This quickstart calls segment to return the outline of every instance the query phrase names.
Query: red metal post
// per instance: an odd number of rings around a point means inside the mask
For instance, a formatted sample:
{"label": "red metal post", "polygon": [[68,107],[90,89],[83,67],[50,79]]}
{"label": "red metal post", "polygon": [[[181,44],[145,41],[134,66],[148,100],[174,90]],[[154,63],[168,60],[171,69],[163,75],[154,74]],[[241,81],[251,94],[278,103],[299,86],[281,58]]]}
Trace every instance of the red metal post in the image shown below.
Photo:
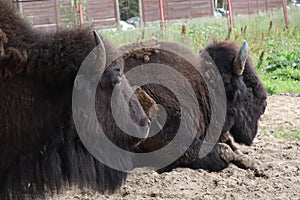
{"label": "red metal post", "polygon": [[[214,16],[214,11],[215,7],[214,4],[214,0],[211,0],[210,2],[211,12],[211,16]],[[191,7],[190,8],[191,10]]]}
{"label": "red metal post", "polygon": [[164,26],[164,22],[165,24],[164,19],[163,3],[162,0],[158,0],[159,2],[159,9],[161,24],[161,28],[165,27]]}
{"label": "red metal post", "polygon": [[227,0],[227,6],[229,11],[228,15],[229,21],[229,25],[231,32],[233,29],[233,15],[232,11],[231,0]]}
{"label": "red metal post", "polygon": [[78,6],[79,6],[80,21],[80,26],[82,27],[84,22],[83,21],[83,9],[82,0],[80,0],[80,2]]}
{"label": "red metal post", "polygon": [[286,28],[288,28],[288,22],[289,24],[288,16],[287,1],[286,0],[282,0],[283,4],[283,8],[285,21]]}
{"label": "red metal post", "polygon": [[142,8],[144,8],[142,0],[138,0],[139,11],[140,21],[140,27],[144,27],[144,19],[145,21],[144,16],[144,9]]}
{"label": "red metal post", "polygon": [[120,26],[120,13],[119,4],[119,0],[114,0],[115,8],[115,14],[116,24],[119,29]]}

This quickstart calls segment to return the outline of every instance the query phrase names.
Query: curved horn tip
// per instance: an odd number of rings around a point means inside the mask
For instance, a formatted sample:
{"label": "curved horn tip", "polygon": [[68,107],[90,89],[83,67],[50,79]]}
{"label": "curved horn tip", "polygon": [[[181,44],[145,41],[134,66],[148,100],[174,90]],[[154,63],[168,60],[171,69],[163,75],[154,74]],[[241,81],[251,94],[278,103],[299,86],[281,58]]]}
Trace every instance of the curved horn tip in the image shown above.
{"label": "curved horn tip", "polygon": [[242,75],[245,68],[245,64],[248,57],[249,51],[249,47],[246,40],[243,40],[242,44],[239,50],[233,63],[233,72],[238,75]]}
{"label": "curved horn tip", "polygon": [[238,55],[237,55],[239,60],[241,61],[245,61],[247,59],[249,51],[249,47],[246,40],[243,40],[243,42],[238,53]]}
{"label": "curved horn tip", "polygon": [[94,30],[93,32],[96,45],[98,45],[102,43],[102,41],[98,33],[96,33],[98,32]]}
{"label": "curved horn tip", "polygon": [[247,41],[244,39],[242,43],[242,48],[246,48],[248,51],[249,47]]}

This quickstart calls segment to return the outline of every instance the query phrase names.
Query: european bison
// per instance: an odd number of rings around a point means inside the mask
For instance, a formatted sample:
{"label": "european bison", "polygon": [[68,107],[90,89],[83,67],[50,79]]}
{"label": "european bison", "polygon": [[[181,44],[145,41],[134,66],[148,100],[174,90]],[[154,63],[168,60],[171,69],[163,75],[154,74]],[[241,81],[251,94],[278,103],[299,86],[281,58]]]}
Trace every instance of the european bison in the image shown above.
{"label": "european bison", "polygon": [[[255,168],[259,165],[259,161],[250,158],[239,151],[233,141],[250,146],[257,132],[258,121],[260,117],[264,112],[266,105],[267,92],[255,71],[253,64],[250,57],[248,57],[248,47],[246,41],[240,48],[236,43],[229,41],[223,41],[219,42],[215,41],[209,42],[199,54],[200,57],[208,56],[212,61],[207,60],[197,61],[198,57],[176,55],[175,51],[183,47],[171,42],[155,41],[153,42],[136,44],[132,50],[128,51],[124,51],[125,65],[125,72],[126,72],[141,64],[143,71],[159,64],[164,64],[180,72],[190,83],[197,97],[199,108],[199,119],[198,123],[199,127],[193,142],[181,157],[167,166],[157,171],[162,172],[170,170],[177,167],[201,168],[213,171],[218,171],[223,169],[229,165],[229,163],[233,163],[242,168]],[[147,93],[159,104],[164,108],[167,115],[166,120],[164,124],[160,124],[159,120],[152,119],[153,127],[156,123],[161,129],[156,135],[149,137],[140,144],[137,152],[142,153],[147,153],[156,151],[171,143],[178,131],[182,118],[182,107],[173,91],[161,85],[149,83],[142,86],[142,89]],[[220,121],[213,121],[221,124],[220,133],[212,133],[220,136],[218,142],[206,156],[202,158],[199,157],[199,151],[201,147],[206,148],[203,144],[208,132],[208,128],[212,121],[210,121],[211,113],[211,98],[206,84],[203,78],[190,63],[198,63],[197,68],[209,71],[209,66],[214,63],[222,78],[225,90],[224,109],[227,106],[224,116],[226,116],[224,124]],[[160,167],[159,163],[169,159],[173,156],[170,152],[164,152],[156,159],[143,160],[138,155],[135,161],[135,166],[150,166],[158,168]],[[217,80],[215,73],[204,73],[209,81],[213,82]],[[169,79],[176,75],[166,73],[161,75],[157,74],[154,76],[165,76],[165,79]],[[187,138],[194,137],[190,131],[186,131],[185,136]],[[193,114],[187,117],[189,121],[195,120]],[[165,50],[161,46],[170,46],[171,51]],[[194,53],[190,50],[184,48],[181,52],[189,52]],[[186,148],[177,142],[177,148]],[[179,87],[181,83],[174,82],[175,87]],[[147,83],[148,74],[144,74]],[[190,109],[190,114],[194,111]],[[158,114],[157,118],[162,117]],[[124,49],[129,48],[125,46]]]}
{"label": "european bison", "polygon": [[[0,133],[0,199],[7,199],[44,198],[46,192],[58,192],[63,186],[78,186],[82,188],[86,187],[102,192],[114,192],[126,178],[126,173],[106,166],[94,158],[86,149],[80,140],[74,125],[72,113],[72,92],[76,75],[81,64],[89,53],[96,46],[94,37],[90,29],[61,30],[54,32],[42,32],[34,30],[19,16],[9,0],[0,0],[0,7],[0,108],[1,112],[0,117],[1,128]],[[122,100],[124,96],[131,94],[131,88],[123,75],[123,60],[119,59],[107,66],[96,92],[96,109],[98,119],[107,137],[124,149],[131,150],[141,140],[126,135],[116,124],[111,114],[110,99],[114,86],[122,81],[122,86],[117,94]],[[129,114],[134,122],[147,127],[148,119],[135,95],[131,95]],[[104,42],[107,54],[112,53],[115,48],[107,42]],[[142,137],[147,136],[148,132],[139,130],[135,130]],[[102,41],[97,36],[96,41]],[[98,65],[93,66],[96,70]]]}

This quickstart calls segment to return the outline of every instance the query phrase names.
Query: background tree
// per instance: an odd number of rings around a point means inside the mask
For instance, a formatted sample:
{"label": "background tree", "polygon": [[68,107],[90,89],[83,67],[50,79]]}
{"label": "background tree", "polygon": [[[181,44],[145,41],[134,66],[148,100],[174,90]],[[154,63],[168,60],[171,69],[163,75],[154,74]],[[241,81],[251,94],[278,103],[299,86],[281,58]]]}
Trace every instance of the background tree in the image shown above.
{"label": "background tree", "polygon": [[130,18],[135,16],[139,16],[139,13],[138,0],[119,0],[120,14],[120,18],[125,21]]}

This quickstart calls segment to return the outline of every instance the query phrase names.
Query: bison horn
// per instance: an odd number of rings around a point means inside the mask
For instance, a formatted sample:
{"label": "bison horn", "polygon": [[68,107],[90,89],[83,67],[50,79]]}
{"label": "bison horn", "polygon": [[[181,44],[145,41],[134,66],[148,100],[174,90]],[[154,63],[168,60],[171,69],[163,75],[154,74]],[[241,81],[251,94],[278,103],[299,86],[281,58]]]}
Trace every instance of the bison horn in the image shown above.
{"label": "bison horn", "polygon": [[233,72],[237,75],[242,75],[244,70],[246,61],[248,57],[249,49],[248,45],[246,41],[247,40],[244,40],[240,49],[235,59],[234,58],[233,67]]}
{"label": "bison horn", "polygon": [[98,63],[95,66],[94,64],[94,69],[95,69],[94,73],[98,73],[105,67],[106,63],[106,51],[105,46],[103,41],[96,31],[93,31],[93,33],[96,45],[96,50],[97,58],[96,58]]}
{"label": "bison horn", "polygon": [[100,44],[101,43],[103,43],[98,33],[94,30],[93,32],[95,40],[96,46]]}

